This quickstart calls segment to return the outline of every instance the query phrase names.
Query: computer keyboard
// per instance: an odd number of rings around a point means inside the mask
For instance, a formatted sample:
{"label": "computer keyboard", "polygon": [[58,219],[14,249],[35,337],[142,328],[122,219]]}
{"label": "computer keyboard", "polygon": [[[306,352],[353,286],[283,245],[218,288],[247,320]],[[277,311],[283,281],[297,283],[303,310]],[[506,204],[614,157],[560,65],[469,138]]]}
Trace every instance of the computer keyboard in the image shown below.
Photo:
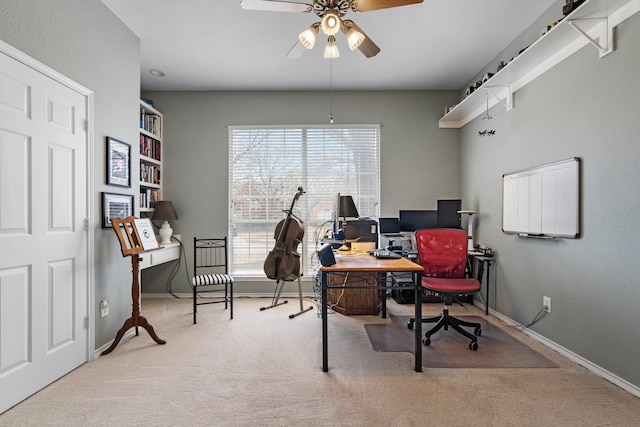
{"label": "computer keyboard", "polygon": [[379,249],[372,252],[370,253],[377,258],[392,258],[394,259],[401,258],[401,255],[395,252],[385,249]]}

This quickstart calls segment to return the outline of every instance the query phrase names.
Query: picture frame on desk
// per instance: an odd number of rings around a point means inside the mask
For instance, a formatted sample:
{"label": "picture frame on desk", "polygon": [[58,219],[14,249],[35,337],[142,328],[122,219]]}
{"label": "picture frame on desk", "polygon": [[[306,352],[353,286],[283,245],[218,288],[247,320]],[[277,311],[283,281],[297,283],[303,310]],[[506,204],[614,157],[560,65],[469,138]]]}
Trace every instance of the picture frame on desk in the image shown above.
{"label": "picture frame on desk", "polygon": [[106,139],[106,163],[107,185],[111,185],[131,188],[131,145],[111,137],[107,136]]}
{"label": "picture frame on desk", "polygon": [[129,216],[133,215],[134,199],[133,195],[104,192],[102,194],[102,228],[111,228],[113,227],[111,223],[112,219],[123,219]]}

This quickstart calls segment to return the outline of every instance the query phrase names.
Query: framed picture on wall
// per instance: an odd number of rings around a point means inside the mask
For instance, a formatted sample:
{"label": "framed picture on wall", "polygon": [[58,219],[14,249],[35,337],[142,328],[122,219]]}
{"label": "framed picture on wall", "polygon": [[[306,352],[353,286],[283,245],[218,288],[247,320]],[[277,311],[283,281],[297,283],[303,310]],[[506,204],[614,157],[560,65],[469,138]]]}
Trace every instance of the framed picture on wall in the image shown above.
{"label": "framed picture on wall", "polygon": [[129,216],[133,215],[134,199],[133,195],[111,193],[103,192],[102,195],[102,228],[112,228],[111,219],[123,219]]}
{"label": "framed picture on wall", "polygon": [[107,137],[106,164],[107,184],[112,185],[131,188],[131,145],[111,137]]}

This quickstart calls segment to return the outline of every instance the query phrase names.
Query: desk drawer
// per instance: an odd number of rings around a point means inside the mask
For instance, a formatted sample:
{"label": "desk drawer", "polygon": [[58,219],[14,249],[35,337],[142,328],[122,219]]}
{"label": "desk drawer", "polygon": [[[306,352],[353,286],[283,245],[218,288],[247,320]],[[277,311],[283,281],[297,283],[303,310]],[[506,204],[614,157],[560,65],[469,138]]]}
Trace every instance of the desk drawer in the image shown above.
{"label": "desk drawer", "polygon": [[139,269],[144,269],[150,267],[151,267],[151,258],[150,254],[146,254],[142,253],[140,257],[141,258],[139,262]]}
{"label": "desk drawer", "polygon": [[152,252],[148,255],[151,255],[151,265],[156,265],[164,263],[173,260],[178,259],[180,254],[180,246],[165,248],[156,252]]}
{"label": "desk drawer", "polygon": [[141,254],[142,259],[139,264],[139,269],[143,269],[155,266],[174,260],[178,259],[180,255],[180,248],[179,244],[174,246],[166,247],[165,248]]}

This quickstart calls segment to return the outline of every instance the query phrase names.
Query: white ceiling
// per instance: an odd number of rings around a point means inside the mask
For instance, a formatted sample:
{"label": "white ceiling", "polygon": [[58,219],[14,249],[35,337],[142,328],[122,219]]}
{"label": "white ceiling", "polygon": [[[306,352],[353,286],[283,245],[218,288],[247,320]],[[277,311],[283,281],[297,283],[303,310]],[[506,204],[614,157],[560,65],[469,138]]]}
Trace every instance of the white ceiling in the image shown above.
{"label": "white ceiling", "polygon": [[[341,32],[336,35],[341,56],[334,60],[323,59],[324,42],[319,39],[313,50],[306,50],[299,59],[287,58],[286,54],[295,44],[299,33],[318,20],[316,14],[243,10],[238,0],[101,0],[141,39],[141,86],[143,90],[325,90],[331,86],[336,90],[425,90],[460,89],[536,19],[553,4],[556,0],[427,0],[418,4],[362,13],[348,12],[344,19],[352,19],[382,49],[378,55],[368,59],[359,51],[350,51]],[[165,77],[154,77],[147,71],[153,67],[166,73]]]}

